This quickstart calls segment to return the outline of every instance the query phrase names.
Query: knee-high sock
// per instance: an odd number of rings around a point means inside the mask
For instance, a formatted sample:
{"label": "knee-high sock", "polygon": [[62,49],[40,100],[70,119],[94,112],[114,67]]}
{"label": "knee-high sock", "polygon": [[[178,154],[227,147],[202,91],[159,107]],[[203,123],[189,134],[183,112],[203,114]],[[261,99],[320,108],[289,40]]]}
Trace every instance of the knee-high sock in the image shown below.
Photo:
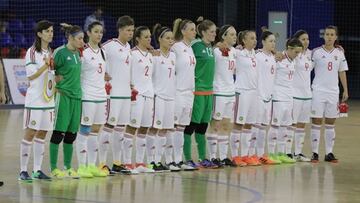
{"label": "knee-high sock", "polygon": [[256,146],[257,156],[260,157],[264,156],[265,152],[265,143],[266,131],[266,127],[260,125],[258,131],[257,138],[257,142]]}
{"label": "knee-high sock", "polygon": [[164,153],[166,146],[166,136],[165,134],[163,135],[159,135],[156,137],[155,144],[156,145],[155,148],[155,163],[157,163],[161,162],[162,157]]}
{"label": "knee-high sock", "polygon": [[312,152],[317,154],[319,153],[319,149],[320,135],[321,126],[319,125],[312,124],[311,131],[311,138],[312,142],[311,144],[312,148]]}
{"label": "knee-high sock", "polygon": [[184,141],[183,150],[185,158],[185,161],[192,160],[192,150],[191,152],[192,146],[192,140],[191,135],[185,134],[184,135]]}
{"label": "knee-high sock", "polygon": [[[174,162],[178,163],[183,160],[184,136],[185,138],[184,131],[184,127],[179,127],[179,125],[173,135],[173,148],[174,158]],[[190,150],[191,148],[191,142],[190,144]]]}
{"label": "knee-high sock", "polygon": [[195,140],[197,144],[198,154],[199,159],[202,160],[206,159],[206,141],[205,134],[195,133]]}
{"label": "knee-high sock", "polygon": [[106,164],[107,160],[107,155],[109,147],[110,139],[110,137],[113,137],[113,129],[108,127],[104,126],[102,130],[100,131],[99,136],[99,160],[100,164]]}
{"label": "knee-high sock", "polygon": [[147,163],[150,164],[151,162],[155,162],[155,157],[156,147],[155,143],[156,141],[156,136],[158,135],[154,134],[147,134],[146,137],[146,151]]}
{"label": "knee-high sock", "polygon": [[283,153],[284,155],[285,151],[286,143],[287,131],[287,127],[285,126],[281,126],[279,129],[278,135],[277,138],[277,152],[279,153]]}
{"label": "knee-high sock", "polygon": [[64,167],[66,170],[71,168],[72,157],[73,151],[73,144],[63,143],[63,151],[64,163]]}
{"label": "knee-high sock", "polygon": [[28,140],[23,139],[21,142],[20,147],[20,165],[21,171],[27,171],[27,167],[30,155],[32,142],[26,141]]}
{"label": "knee-high sock", "polygon": [[133,135],[132,135],[128,133],[124,133],[123,150],[124,153],[122,154],[124,155],[123,158],[124,164],[130,164],[132,163],[131,158],[132,158],[133,144]]}
{"label": "knee-high sock", "polygon": [[212,134],[208,134],[206,137],[208,145],[209,151],[209,158],[211,159],[216,158],[218,142],[218,135],[214,133]]}
{"label": "knee-high sock", "polygon": [[240,139],[241,141],[241,157],[248,156],[250,143],[251,139],[251,129],[243,129],[241,135]]}
{"label": "knee-high sock", "polygon": [[240,141],[240,137],[241,131],[239,130],[233,129],[232,131],[229,140],[230,138],[230,142],[231,154],[232,158],[235,157],[239,155],[239,154],[238,150],[239,152]]}
{"label": "knee-high sock", "polygon": [[275,150],[277,142],[277,139],[279,128],[278,126],[271,126],[268,132],[268,137],[267,135],[268,141],[268,150],[269,154],[275,154]]}
{"label": "knee-high sock", "polygon": [[251,156],[255,155],[256,154],[257,138],[258,137],[259,127],[256,125],[257,126],[253,126],[251,130],[251,136],[249,150],[248,155]]}
{"label": "knee-high sock", "polygon": [[295,131],[295,127],[291,126],[290,125],[287,129],[286,145],[286,154],[292,154],[292,151],[293,139]]}
{"label": "knee-high sock", "polygon": [[294,139],[295,143],[295,155],[297,155],[302,153],[302,149],[304,144],[305,130],[306,129],[300,128],[296,128]]}
{"label": "knee-high sock", "polygon": [[327,125],[329,124],[325,125],[325,134],[324,132],[325,138],[325,148],[326,154],[332,153],[333,152],[333,148],[335,141],[335,126],[333,125]]}
{"label": "knee-high sock", "polygon": [[112,145],[113,163],[119,165],[121,164],[121,155],[123,150],[121,149],[123,148],[124,132],[125,128],[122,126],[116,126],[114,129],[113,135],[111,140],[112,144]]}
{"label": "knee-high sock", "polygon": [[90,133],[88,140],[88,164],[91,165],[96,165],[97,156],[98,152],[98,133]]}
{"label": "knee-high sock", "polygon": [[174,161],[173,158],[173,149],[174,143],[173,139],[175,132],[173,131],[168,131],[166,134],[166,139],[165,156],[165,163],[169,164],[170,163]]}
{"label": "knee-high sock", "polygon": [[45,140],[43,139],[38,138],[34,138],[33,152],[34,154],[34,165],[33,169],[35,172],[39,170],[41,170],[42,163],[44,155],[45,144]]}
{"label": "knee-high sock", "polygon": [[220,135],[218,136],[218,140],[219,156],[220,160],[225,160],[223,159],[227,158],[228,153],[229,139],[229,135]]}
{"label": "knee-high sock", "polygon": [[146,135],[144,134],[140,134],[138,133],[136,137],[135,143],[136,147],[136,163],[144,163],[144,159],[146,147]]}
{"label": "knee-high sock", "polygon": [[76,144],[76,152],[78,161],[78,165],[80,166],[82,165],[86,165],[88,150],[88,139],[89,135],[85,135],[79,132],[77,137]]}

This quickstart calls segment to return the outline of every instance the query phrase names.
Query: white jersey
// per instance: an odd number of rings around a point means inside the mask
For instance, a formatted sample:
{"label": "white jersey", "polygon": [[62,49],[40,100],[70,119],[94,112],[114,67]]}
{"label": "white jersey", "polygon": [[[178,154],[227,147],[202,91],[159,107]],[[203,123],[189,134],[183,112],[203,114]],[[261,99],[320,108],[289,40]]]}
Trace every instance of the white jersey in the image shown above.
{"label": "white jersey", "polygon": [[105,56],[105,51],[100,49],[93,49],[89,44],[84,49],[82,58],[81,77],[82,100],[89,101],[105,101],[106,97],[105,84],[104,77],[106,69],[105,61],[102,56],[101,52],[102,50]]}
{"label": "white jersey", "polygon": [[175,66],[176,58],[175,53],[174,53],[170,51],[166,57],[162,52],[161,52],[160,56],[155,56],[154,59],[154,64],[153,83],[155,94],[156,96],[166,100],[174,100],[175,98],[176,89],[175,74]]}
{"label": "white jersey", "polygon": [[276,63],[275,58],[273,54],[268,54],[261,50],[258,50],[256,54],[256,60],[258,64],[257,66],[258,68],[258,94],[261,99],[265,101],[270,101],[273,91],[274,81],[276,69]]}
{"label": "white jersey", "polygon": [[286,53],[284,53],[285,57],[283,60],[276,63],[276,71],[274,83],[273,95],[273,99],[276,101],[292,101],[293,97],[293,87],[292,89],[293,83],[293,77],[295,69],[295,61],[291,60]]}
{"label": "white jersey", "polygon": [[339,94],[338,77],[338,72],[346,71],[348,70],[348,66],[343,50],[339,48],[335,48],[329,52],[322,47],[320,47],[313,50],[312,57],[312,61],[314,62],[315,76],[314,80],[312,85],[313,91],[319,91],[327,93],[335,94]]}
{"label": "white jersey", "polygon": [[235,84],[236,92],[239,92],[243,90],[256,90],[257,88],[258,73],[257,72],[257,64],[255,56],[255,51],[253,50],[249,51],[246,49],[240,50],[236,49],[236,80]]}
{"label": "white jersey", "polygon": [[311,52],[310,50],[306,50],[305,52],[300,54],[299,56],[295,58],[295,71],[293,81],[293,97],[301,99],[310,99],[312,96],[311,89],[310,84],[311,86],[311,72],[313,68],[313,64],[311,60]]}
{"label": "white jersey", "polygon": [[147,51],[142,51],[137,47],[135,47],[131,52],[132,57],[131,60],[131,81],[134,87],[138,92],[141,95],[148,97],[153,97],[154,95],[154,91],[152,82],[153,72],[153,59],[152,54],[151,54]]}
{"label": "white jersey", "polygon": [[103,44],[103,48],[105,49],[106,53],[106,62],[107,72],[112,78],[110,81],[112,88],[110,94],[111,97],[131,97],[130,81],[131,75],[130,65],[131,57],[130,53],[131,49],[129,43],[123,44],[117,39],[115,38],[110,40],[109,40]]}
{"label": "white jersey", "polygon": [[[44,83],[47,82],[47,74],[54,74],[50,71],[44,71],[40,76],[33,80],[29,80],[29,86],[25,98],[25,107],[30,108],[43,108],[45,109],[50,108],[54,108],[55,105],[53,97],[49,102],[45,100],[44,95]],[[51,54],[50,50],[43,50],[40,52],[36,51],[34,45],[27,50],[25,58],[25,64],[26,76],[29,77],[35,74],[45,63],[45,58],[50,56]]]}
{"label": "white jersey", "polygon": [[222,53],[219,48],[215,48],[214,52],[215,56],[215,69],[214,84],[213,82],[214,88],[214,94],[223,95],[234,95],[235,93],[234,77],[233,76],[235,72],[235,63],[236,61],[235,48],[231,47],[229,52],[228,50],[228,56],[223,56]]}
{"label": "white jersey", "polygon": [[187,90],[194,91],[195,85],[195,69],[196,61],[193,50],[192,51],[191,45],[187,45],[185,42],[181,41],[174,44],[171,49],[175,54],[176,56],[176,63],[175,67],[176,71],[176,89],[179,91],[185,91]]}

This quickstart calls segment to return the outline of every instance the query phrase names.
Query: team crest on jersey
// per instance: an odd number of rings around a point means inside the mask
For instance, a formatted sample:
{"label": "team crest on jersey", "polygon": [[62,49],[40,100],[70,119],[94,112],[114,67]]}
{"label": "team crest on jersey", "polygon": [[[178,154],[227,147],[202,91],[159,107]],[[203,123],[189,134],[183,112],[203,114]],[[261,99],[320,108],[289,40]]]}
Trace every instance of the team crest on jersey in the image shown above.
{"label": "team crest on jersey", "polygon": [[220,117],[221,115],[220,111],[219,113],[218,111],[216,114],[217,117]]}
{"label": "team crest on jersey", "polygon": [[317,111],[313,110],[311,112],[313,115],[317,113],[315,112]]}
{"label": "team crest on jersey", "polygon": [[187,50],[185,48],[183,52],[187,52]]}
{"label": "team crest on jersey", "polygon": [[115,117],[111,117],[110,120],[111,122],[115,122]]}
{"label": "team crest on jersey", "polygon": [[277,118],[274,118],[274,121],[275,123],[279,121],[278,120]]}
{"label": "team crest on jersey", "polygon": [[84,117],[84,121],[87,122],[89,121],[89,117]]}
{"label": "team crest on jersey", "polygon": [[67,60],[71,60],[71,57],[69,56],[68,55]]}
{"label": "team crest on jersey", "polygon": [[206,53],[206,50],[202,50],[202,53]]}
{"label": "team crest on jersey", "polygon": [[157,125],[161,125],[161,121],[159,119],[156,123]]}
{"label": "team crest on jersey", "polygon": [[32,120],[31,123],[31,125],[34,125],[32,126],[36,125],[36,121],[34,120]]}
{"label": "team crest on jersey", "polygon": [[334,59],[337,60],[338,60],[338,56],[334,56]]}
{"label": "team crest on jersey", "polygon": [[124,50],[120,49],[119,48],[119,52],[122,52]]}
{"label": "team crest on jersey", "polygon": [[268,59],[265,59],[265,62],[268,62]]}
{"label": "team crest on jersey", "polygon": [[239,119],[239,121],[243,121],[244,120],[243,116],[240,116]]}
{"label": "team crest on jersey", "polygon": [[132,119],[131,122],[131,123],[135,124],[136,123],[136,119]]}

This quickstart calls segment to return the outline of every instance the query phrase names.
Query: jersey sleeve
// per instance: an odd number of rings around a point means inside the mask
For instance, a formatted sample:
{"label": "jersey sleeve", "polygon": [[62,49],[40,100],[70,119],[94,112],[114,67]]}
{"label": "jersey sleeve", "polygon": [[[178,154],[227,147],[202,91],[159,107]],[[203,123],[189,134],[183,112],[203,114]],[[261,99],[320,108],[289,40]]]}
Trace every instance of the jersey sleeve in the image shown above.
{"label": "jersey sleeve", "polygon": [[55,70],[63,66],[64,64],[64,58],[62,54],[61,53],[61,52],[56,51],[54,55],[54,66]]}
{"label": "jersey sleeve", "polygon": [[26,52],[25,59],[25,64],[26,76],[29,77],[36,73],[37,72],[39,68],[39,64],[36,63],[35,58],[35,51],[33,51],[30,49]]}
{"label": "jersey sleeve", "polygon": [[345,57],[344,52],[341,51],[340,62],[339,72],[347,71],[348,70],[348,66],[347,61]]}

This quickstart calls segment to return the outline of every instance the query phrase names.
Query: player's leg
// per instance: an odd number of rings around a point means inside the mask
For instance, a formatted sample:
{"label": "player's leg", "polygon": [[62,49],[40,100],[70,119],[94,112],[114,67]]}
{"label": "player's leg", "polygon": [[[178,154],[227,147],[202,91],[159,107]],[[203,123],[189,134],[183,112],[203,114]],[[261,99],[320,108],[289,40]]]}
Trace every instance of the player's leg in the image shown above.
{"label": "player's leg", "polygon": [[[282,128],[280,130],[278,138],[278,144],[279,148],[278,149],[278,153],[280,160],[284,163],[294,163],[297,161],[292,158],[293,157],[291,153],[292,145],[292,141],[294,133],[294,131],[291,125],[292,125],[292,113],[293,101],[288,101],[284,102],[281,102],[282,106],[282,110],[281,123],[280,122]],[[286,145],[290,142],[289,146]],[[287,152],[290,151],[288,156]],[[282,132],[280,131],[285,130]]]}
{"label": "player's leg", "polygon": [[209,150],[209,156],[210,160],[219,166],[221,166],[221,160],[217,158],[218,140],[219,133],[221,129],[221,123],[223,119],[226,102],[225,98],[220,96],[214,96],[214,108],[211,122],[206,136],[208,148]]}
{"label": "player's leg", "polygon": [[244,166],[248,165],[246,163],[242,161],[241,157],[239,155],[240,140],[241,132],[244,122],[243,111],[243,107],[241,102],[240,104],[240,96],[242,96],[238,93],[237,92],[235,98],[234,118],[233,120],[234,124],[231,132],[229,142],[230,140],[231,156],[232,160],[235,165],[240,166]]}
{"label": "player's leg", "polygon": [[311,129],[311,139],[312,155],[311,162],[316,163],[320,162],[319,161],[319,150],[320,136],[321,126],[322,126],[325,109],[325,103],[326,101],[323,94],[318,92],[313,92],[313,95],[311,109],[312,124]]}
{"label": "player's leg", "polygon": [[325,149],[326,153],[325,158],[324,160],[328,162],[337,163],[338,161],[333,152],[333,149],[335,141],[336,134],[335,133],[335,125],[336,117],[337,119],[339,114],[338,107],[338,99],[337,95],[334,95],[330,96],[329,94],[328,101],[325,107],[325,130],[324,134],[325,140]]}
{"label": "player's leg", "polygon": [[295,129],[294,142],[295,148],[294,152],[295,158],[298,161],[303,162],[307,162],[312,161],[304,155],[302,151],[304,143],[305,137],[305,131],[306,123],[309,123],[310,121],[311,104],[311,100],[298,100],[294,99],[293,117],[293,121]]}

